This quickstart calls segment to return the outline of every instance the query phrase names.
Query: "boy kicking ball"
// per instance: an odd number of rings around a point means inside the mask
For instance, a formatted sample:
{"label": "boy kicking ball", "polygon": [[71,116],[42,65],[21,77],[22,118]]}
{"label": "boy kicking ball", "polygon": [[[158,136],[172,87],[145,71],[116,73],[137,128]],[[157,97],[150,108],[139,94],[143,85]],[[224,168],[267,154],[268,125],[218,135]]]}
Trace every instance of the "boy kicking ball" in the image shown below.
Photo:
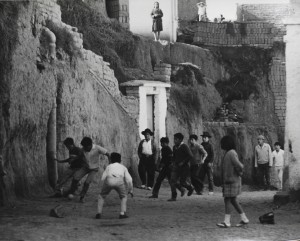
{"label": "boy kicking ball", "polygon": [[96,219],[101,219],[102,211],[104,203],[106,197],[110,192],[112,190],[116,190],[121,200],[121,211],[119,217],[121,219],[128,218],[126,213],[127,203],[127,191],[126,184],[128,188],[128,192],[133,198],[133,189],[132,178],[129,173],[127,169],[124,165],[120,164],[121,162],[121,155],[118,153],[111,153],[111,164],[107,166],[102,176],[100,185],[101,189],[100,193],[98,197],[98,212],[96,215]]}

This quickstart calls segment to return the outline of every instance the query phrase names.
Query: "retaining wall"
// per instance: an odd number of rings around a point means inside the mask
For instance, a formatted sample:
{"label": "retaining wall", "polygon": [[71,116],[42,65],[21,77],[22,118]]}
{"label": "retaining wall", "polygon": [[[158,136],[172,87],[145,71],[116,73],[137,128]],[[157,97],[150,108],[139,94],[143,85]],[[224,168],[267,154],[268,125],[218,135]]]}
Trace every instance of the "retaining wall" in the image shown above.
{"label": "retaining wall", "polygon": [[274,24],[270,23],[253,22],[233,23],[218,23],[202,22],[198,22],[193,25],[194,36],[193,41],[196,44],[206,45],[227,46],[244,46],[242,45],[258,47],[269,48],[277,41],[282,42],[284,36],[286,32],[282,29],[278,29]]}

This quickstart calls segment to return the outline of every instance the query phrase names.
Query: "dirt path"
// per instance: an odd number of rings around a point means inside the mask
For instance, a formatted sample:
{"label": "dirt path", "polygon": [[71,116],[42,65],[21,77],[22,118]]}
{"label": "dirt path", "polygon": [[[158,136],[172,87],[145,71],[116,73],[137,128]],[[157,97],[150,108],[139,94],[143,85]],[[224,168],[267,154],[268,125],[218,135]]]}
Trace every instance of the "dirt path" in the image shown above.
{"label": "dirt path", "polygon": [[[158,199],[148,199],[149,191],[135,189],[135,197],[128,200],[128,214],[131,218],[118,220],[119,210],[119,200],[116,194],[112,193],[108,198],[103,213],[103,219],[99,220],[93,219],[96,213],[97,197],[95,189],[84,204],[78,203],[78,199],[71,201],[63,199],[43,198],[18,202],[15,208],[0,208],[0,241],[34,241],[39,240],[56,241],[115,240],[198,240],[228,240],[232,241],[243,240],[283,240],[300,239],[300,204],[289,204],[275,211],[275,225],[262,225],[257,221],[260,215],[271,210],[274,192],[245,192],[240,196],[240,200],[251,222],[247,227],[223,229],[216,227],[217,222],[223,221],[223,201],[221,191],[217,190],[214,195],[206,195],[201,196],[193,195],[189,197],[178,198],[176,202],[166,202],[170,195],[170,189],[165,185],[162,189]],[[66,214],[65,218],[57,218],[49,217],[49,210],[59,203],[63,205]],[[232,224],[239,222],[239,217],[235,212],[232,216]]]}

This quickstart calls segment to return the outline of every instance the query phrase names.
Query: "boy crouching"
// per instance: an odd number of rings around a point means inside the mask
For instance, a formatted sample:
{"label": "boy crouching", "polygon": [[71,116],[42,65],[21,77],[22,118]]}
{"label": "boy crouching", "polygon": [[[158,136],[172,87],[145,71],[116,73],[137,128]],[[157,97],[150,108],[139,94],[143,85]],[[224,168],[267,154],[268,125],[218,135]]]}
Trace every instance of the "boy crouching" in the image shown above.
{"label": "boy crouching", "polygon": [[127,169],[124,165],[120,164],[121,162],[121,155],[118,153],[111,153],[111,164],[107,166],[102,176],[101,181],[101,189],[100,193],[98,197],[98,212],[96,215],[96,219],[101,219],[101,216],[105,198],[109,194],[112,189],[116,190],[121,200],[121,211],[119,217],[121,219],[128,218],[126,213],[127,203],[127,194],[126,183],[128,188],[128,194],[133,195],[133,189],[132,178],[129,173]]}

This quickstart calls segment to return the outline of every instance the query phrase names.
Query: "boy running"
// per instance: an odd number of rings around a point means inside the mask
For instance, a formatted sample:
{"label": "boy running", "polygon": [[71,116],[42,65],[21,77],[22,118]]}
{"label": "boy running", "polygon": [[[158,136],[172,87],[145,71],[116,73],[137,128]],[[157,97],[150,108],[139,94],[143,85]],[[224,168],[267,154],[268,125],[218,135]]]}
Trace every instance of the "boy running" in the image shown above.
{"label": "boy running", "polygon": [[108,151],[104,148],[98,145],[94,144],[93,143],[92,139],[88,137],[84,137],[81,142],[83,149],[85,157],[89,166],[88,168],[82,169],[80,173],[78,175],[77,174],[75,179],[79,182],[86,174],[88,174],[81,192],[80,195],[80,202],[84,202],[84,198],[88,190],[90,185],[94,179],[96,175],[99,170],[100,164],[100,156],[102,155],[106,155],[109,160],[110,156],[110,155]]}
{"label": "boy running", "polygon": [[[59,196],[63,196],[67,194],[63,189],[63,185],[78,172],[81,168],[85,168],[88,166],[87,163],[86,159],[82,150],[74,144],[74,139],[69,137],[65,139],[63,143],[65,146],[69,151],[69,158],[68,158],[64,160],[55,160],[59,163],[69,163],[69,167],[65,172],[63,176],[59,179],[55,188],[56,192],[55,197]],[[70,192],[73,193],[75,192],[78,186],[76,182],[76,185],[72,183],[71,189]]]}

